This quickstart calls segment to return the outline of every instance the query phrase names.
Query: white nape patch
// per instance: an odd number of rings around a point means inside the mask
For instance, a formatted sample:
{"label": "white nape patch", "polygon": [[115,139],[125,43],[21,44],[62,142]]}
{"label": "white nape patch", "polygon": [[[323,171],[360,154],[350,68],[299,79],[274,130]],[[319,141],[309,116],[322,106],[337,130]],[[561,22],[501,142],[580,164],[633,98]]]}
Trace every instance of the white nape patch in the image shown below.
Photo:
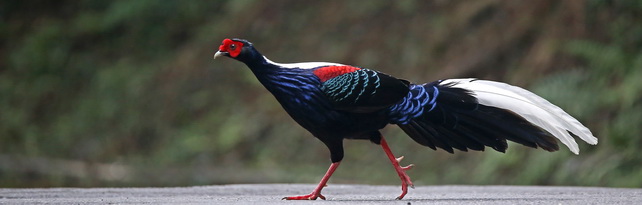
{"label": "white nape patch", "polygon": [[313,62],[293,63],[277,63],[270,60],[264,56],[263,55],[264,58],[268,63],[276,65],[285,68],[291,68],[306,69],[310,69],[319,67],[330,66],[345,66],[342,64],[337,63],[321,62]]}

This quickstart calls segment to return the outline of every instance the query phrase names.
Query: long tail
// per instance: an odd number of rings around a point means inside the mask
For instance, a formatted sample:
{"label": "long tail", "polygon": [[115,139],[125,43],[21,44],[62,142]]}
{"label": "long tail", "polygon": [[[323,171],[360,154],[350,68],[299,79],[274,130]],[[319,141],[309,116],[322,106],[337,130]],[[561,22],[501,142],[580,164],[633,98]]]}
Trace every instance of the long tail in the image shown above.
{"label": "long tail", "polygon": [[560,150],[556,140],[562,141],[574,154],[579,154],[579,148],[573,136],[578,137],[590,144],[597,144],[598,140],[592,134],[590,130],[560,108],[540,97],[524,89],[499,82],[471,79],[450,79],[412,87],[411,93],[403,103],[392,109],[394,113],[404,113],[407,118],[392,120],[397,124],[416,142],[434,149],[438,147],[452,153],[454,148],[462,151],[473,150],[483,150],[487,146],[501,152],[505,151],[507,147],[506,139],[526,146],[535,148],[539,147],[548,151]]}

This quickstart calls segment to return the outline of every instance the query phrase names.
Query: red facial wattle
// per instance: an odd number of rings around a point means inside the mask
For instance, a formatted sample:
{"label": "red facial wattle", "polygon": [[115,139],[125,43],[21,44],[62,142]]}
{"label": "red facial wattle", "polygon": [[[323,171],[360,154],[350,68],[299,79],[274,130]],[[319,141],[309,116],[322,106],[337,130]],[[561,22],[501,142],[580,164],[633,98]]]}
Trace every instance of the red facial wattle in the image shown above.
{"label": "red facial wattle", "polygon": [[238,56],[242,50],[243,44],[242,42],[234,41],[230,39],[224,39],[220,47],[219,46],[219,51],[228,53],[230,57],[234,58]]}

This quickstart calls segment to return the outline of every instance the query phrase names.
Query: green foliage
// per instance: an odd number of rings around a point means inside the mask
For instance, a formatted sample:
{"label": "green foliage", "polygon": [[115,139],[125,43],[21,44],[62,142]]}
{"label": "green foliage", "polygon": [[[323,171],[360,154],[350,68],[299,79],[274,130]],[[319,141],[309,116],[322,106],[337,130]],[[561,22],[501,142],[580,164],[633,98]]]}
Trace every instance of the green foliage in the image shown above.
{"label": "green foliage", "polygon": [[609,41],[605,43],[584,39],[571,41],[566,47],[565,51],[577,57],[583,62],[576,70],[547,78],[536,88],[542,95],[568,109],[571,113],[586,119],[595,119],[587,123],[600,131],[594,134],[601,136],[599,150],[593,157],[605,159],[596,170],[609,170],[604,172],[599,181],[617,186],[638,187],[642,185],[642,181],[639,177],[639,171],[642,167],[642,155],[638,154],[637,150],[642,144],[642,140],[640,126],[642,122],[642,59],[642,25],[638,25],[640,19],[631,18],[634,13],[639,13],[642,8],[642,3],[635,7],[622,7],[620,15],[615,18],[614,22],[606,26]]}
{"label": "green foliage", "polygon": [[[71,2],[27,1],[3,1],[0,5],[0,161],[0,187],[74,186],[167,186],[224,183],[275,182],[315,183],[329,164],[326,147],[296,124],[242,64],[226,59],[211,61],[214,50],[223,38],[238,37],[250,39],[263,53],[280,62],[307,61],[332,61],[372,68],[417,82],[426,82],[442,78],[475,77],[508,82],[527,87],[568,111],[591,129],[601,142],[596,146],[581,144],[582,155],[574,156],[564,148],[555,154],[511,144],[506,155],[492,151],[450,154],[417,145],[394,126],[383,131],[395,153],[406,156],[404,162],[418,165],[410,174],[417,184],[536,184],[641,187],[642,156],[637,151],[642,145],[642,80],[642,18],[642,1],[561,1],[547,0],[535,2],[372,1],[366,4],[356,1],[303,2],[299,1],[158,1],[154,0],[118,1],[83,0]],[[364,183],[397,184],[398,180],[379,147],[365,141],[347,141],[345,161],[332,180],[336,183]]]}

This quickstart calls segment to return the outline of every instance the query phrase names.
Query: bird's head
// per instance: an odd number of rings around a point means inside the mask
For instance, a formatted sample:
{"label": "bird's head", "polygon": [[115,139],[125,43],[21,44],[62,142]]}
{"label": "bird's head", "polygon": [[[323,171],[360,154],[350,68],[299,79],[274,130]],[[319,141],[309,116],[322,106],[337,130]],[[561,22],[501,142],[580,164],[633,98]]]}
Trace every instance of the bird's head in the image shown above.
{"label": "bird's head", "polygon": [[218,50],[214,56],[214,60],[220,56],[226,56],[243,62],[247,62],[261,56],[258,52],[249,41],[241,39],[235,38],[230,39],[224,39]]}

